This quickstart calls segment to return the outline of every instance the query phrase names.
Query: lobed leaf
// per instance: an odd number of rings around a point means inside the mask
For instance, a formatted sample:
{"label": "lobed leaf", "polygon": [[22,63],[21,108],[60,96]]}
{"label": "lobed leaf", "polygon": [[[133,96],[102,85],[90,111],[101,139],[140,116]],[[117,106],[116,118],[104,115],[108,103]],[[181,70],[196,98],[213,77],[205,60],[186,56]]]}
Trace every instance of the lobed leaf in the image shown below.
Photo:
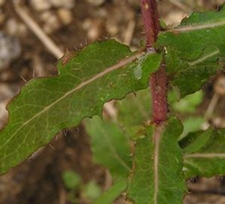
{"label": "lobed leaf", "polygon": [[221,129],[215,130],[209,129],[206,131],[199,131],[195,133],[191,133],[182,140],[180,142],[181,145],[184,145],[184,173],[187,178],[198,176],[210,177],[216,175],[224,175],[225,173],[224,162],[225,164],[225,142],[224,144],[225,136],[225,129]]}
{"label": "lobed leaf", "polygon": [[166,58],[167,68],[168,74],[171,79],[171,83],[174,85],[179,87],[180,95],[182,98],[189,94],[191,94],[195,92],[200,89],[202,85],[206,83],[210,76],[215,75],[218,69],[220,69],[220,66],[218,62],[218,54],[217,56],[213,56],[205,60],[204,62],[198,61],[197,62],[192,64],[186,61],[179,56],[178,57],[178,52],[177,52],[172,49],[168,49],[168,53],[166,54]]}
{"label": "lobed leaf", "polygon": [[41,146],[49,142],[52,137],[62,129],[78,125],[81,120],[85,117],[91,117],[95,115],[101,115],[102,106],[106,102],[112,99],[122,99],[127,93],[139,90],[147,87],[149,76],[152,72],[156,71],[161,61],[161,54],[155,54],[145,55],[138,53],[132,53],[127,46],[120,44],[112,39],[108,41],[93,43],[79,52],[72,54],[67,59],[63,59],[58,63],[59,76],[30,80],[23,88],[20,94],[13,99],[8,106],[9,114],[9,120],[7,125],[0,133],[0,173],[4,173],[10,168],[14,166],[30,155]]}
{"label": "lobed leaf", "polygon": [[185,18],[178,27],[164,32],[161,32],[155,46],[158,48],[166,47],[166,52],[167,70],[173,84],[178,86],[180,89],[181,97],[196,91],[204,84],[211,75],[215,74],[218,69],[223,67],[225,54],[225,6],[218,12],[209,11],[201,13],[195,12],[188,18]]}
{"label": "lobed leaf", "polygon": [[93,154],[93,158],[95,162],[104,166],[108,168],[110,172],[113,176],[119,176],[125,178],[129,171],[131,167],[131,163],[129,153],[130,155],[130,149],[129,138],[126,137],[117,125],[111,122],[107,122],[103,121],[97,116],[91,119],[85,121],[85,126],[88,133],[91,138],[91,146]]}
{"label": "lobed leaf", "polygon": [[128,188],[127,193],[129,200],[136,204],[166,204],[168,203],[181,204],[184,194],[185,190],[185,182],[182,173],[182,152],[180,148],[177,143],[177,140],[182,131],[182,126],[180,122],[174,118],[170,118],[165,126],[148,127],[146,136],[142,139],[137,140],[136,149],[134,158],[134,162],[132,171],[130,175]]}
{"label": "lobed leaf", "polygon": [[202,12],[204,13],[194,12],[189,18],[185,18],[178,27],[172,29],[165,32],[161,32],[156,43],[156,47],[172,47],[176,49],[179,53],[180,57],[188,61],[193,63],[201,58],[203,63],[205,59],[210,57],[219,53],[221,56],[225,56],[225,32],[224,34],[225,28],[225,6],[218,12],[210,11]]}

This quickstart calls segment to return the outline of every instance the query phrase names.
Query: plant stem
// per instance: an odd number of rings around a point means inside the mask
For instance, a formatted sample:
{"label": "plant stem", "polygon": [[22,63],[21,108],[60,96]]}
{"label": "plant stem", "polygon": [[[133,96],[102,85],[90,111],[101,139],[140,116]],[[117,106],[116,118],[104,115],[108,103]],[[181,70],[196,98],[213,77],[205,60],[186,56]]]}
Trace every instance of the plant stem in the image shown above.
{"label": "plant stem", "polygon": [[152,48],[157,38],[160,28],[158,20],[159,18],[158,13],[156,0],[141,0],[141,3],[142,17],[145,30],[146,40],[146,47],[148,48]]}
{"label": "plant stem", "polygon": [[153,119],[153,123],[159,124],[167,119],[167,79],[166,75],[165,66],[163,65],[162,64],[158,71],[152,74],[150,78],[150,86],[152,97],[152,101]]}
{"label": "plant stem", "polygon": [[[152,98],[153,117],[152,119],[154,124],[159,124],[167,119],[167,79],[166,74],[165,67],[162,63],[159,69],[159,70],[152,74],[150,78],[150,86]],[[155,52],[153,45],[156,42],[157,36],[160,30],[159,17],[158,13],[156,0],[141,0],[141,6],[143,22],[145,30],[146,40],[146,46],[147,52]]]}

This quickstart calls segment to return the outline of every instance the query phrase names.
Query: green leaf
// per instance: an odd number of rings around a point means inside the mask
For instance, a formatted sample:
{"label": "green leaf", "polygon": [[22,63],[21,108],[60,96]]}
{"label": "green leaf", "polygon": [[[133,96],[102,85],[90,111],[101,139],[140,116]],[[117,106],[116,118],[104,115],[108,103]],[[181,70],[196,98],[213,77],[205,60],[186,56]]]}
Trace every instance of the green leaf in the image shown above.
{"label": "green leaf", "polygon": [[193,113],[195,112],[197,107],[202,101],[203,96],[203,92],[201,91],[199,91],[187,96],[181,99],[177,102],[178,101],[174,102],[173,101],[172,107],[176,112],[187,113]]}
{"label": "green leaf", "polygon": [[92,201],[97,199],[101,194],[101,189],[99,185],[94,181],[92,181],[90,182],[84,186],[83,190],[82,191],[82,196],[87,199]]}
{"label": "green leaf", "polygon": [[112,204],[115,199],[120,195],[121,195],[122,192],[125,191],[127,184],[126,180],[124,179],[122,179],[118,181],[114,184],[105,192],[96,200],[95,199],[94,204]]}
{"label": "green leaf", "polygon": [[160,33],[156,45],[157,48],[166,47],[166,56],[167,70],[172,80],[172,84],[178,86],[180,90],[181,97],[194,92],[201,88],[201,87],[208,79],[211,75],[215,74],[218,69],[223,67],[225,54],[225,6],[221,11],[217,12],[208,11],[203,13],[194,12],[189,18],[185,18],[182,22],[181,25],[176,28]]}
{"label": "green leaf", "polygon": [[[195,12],[188,18],[185,18],[181,23],[181,25],[176,28],[161,33],[158,38],[156,45],[158,47],[172,47],[176,49],[179,53],[182,58],[188,61],[193,63],[192,59],[193,60],[201,60],[198,58],[202,58],[201,61],[202,62],[210,57],[219,53],[223,56],[225,56],[225,7],[218,12],[208,11],[203,13]],[[207,52],[204,51],[207,50]]]}
{"label": "green leaf", "polygon": [[75,190],[77,188],[81,181],[81,178],[79,174],[74,171],[70,170],[66,170],[68,171],[64,171],[62,176],[63,182],[67,189],[68,188],[70,190]]}
{"label": "green leaf", "polygon": [[197,131],[201,130],[201,126],[205,120],[204,119],[203,117],[189,116],[190,117],[186,117],[182,122],[183,126],[183,132],[180,137],[179,140],[183,138],[188,135],[188,133]]}
{"label": "green leaf", "polygon": [[147,129],[146,137],[137,141],[134,162],[133,169],[130,176],[129,181],[127,193],[129,200],[136,204],[169,204],[167,203],[181,204],[184,194],[185,190],[185,182],[182,173],[182,153],[180,148],[177,143],[177,140],[182,131],[182,126],[180,122],[175,118],[171,118],[165,125],[159,126],[152,126]]}
{"label": "green leaf", "polygon": [[175,113],[177,116],[178,114],[183,126],[183,131],[179,138],[177,139],[179,140],[185,137],[188,133],[193,132],[200,130],[201,130],[201,125],[202,125],[204,121],[203,116],[200,115],[198,116],[192,114],[190,115],[186,113],[196,113],[198,105],[202,102],[203,95],[203,91],[201,90],[198,91],[183,98],[178,101],[178,99],[177,88],[172,87],[173,89],[168,92],[168,103],[169,105]]}
{"label": "green leaf", "polygon": [[213,66],[212,67],[208,66],[210,67],[194,67],[190,69],[183,70],[179,72],[175,75],[174,76],[172,80],[173,85],[178,86],[180,90],[180,97],[182,98],[189,94],[191,94],[197,91],[207,82],[210,77],[210,76],[215,75],[217,70],[218,70],[217,67]]}
{"label": "green leaf", "polygon": [[184,172],[186,177],[188,178],[196,176],[200,176],[209,177],[216,175],[224,175],[225,173],[224,162],[225,164],[225,129],[212,130],[210,129],[206,131],[201,131],[191,134],[186,137],[186,144],[184,150],[185,151],[184,158]]}
{"label": "green leaf", "polygon": [[104,166],[108,168],[113,176],[120,176],[125,178],[129,171],[131,166],[130,156],[129,155],[130,153],[129,138],[125,137],[123,133],[117,125],[113,123],[109,122],[103,122],[100,118],[96,116],[90,120],[86,120],[86,129],[91,138],[91,146],[93,154],[93,158],[95,162]]}
{"label": "green leaf", "polygon": [[171,79],[171,83],[175,86],[178,86],[180,91],[180,96],[183,97],[189,94],[193,93],[198,90],[202,87],[202,85],[206,83],[210,76],[214,75],[220,67],[218,63],[218,58],[217,60],[218,55],[214,56],[208,58],[203,61],[199,60],[201,61],[195,60],[197,61],[192,63],[187,61],[186,61],[179,56],[178,52],[173,49],[169,48],[168,47],[166,56],[167,70],[168,74]]}
{"label": "green leaf", "polygon": [[190,133],[186,136],[180,140],[179,139],[179,144],[183,149],[185,153],[192,153],[197,151],[201,148],[206,145],[209,140],[213,130],[209,129],[207,131],[199,130],[201,131],[192,132]]}
{"label": "green leaf", "polygon": [[139,138],[137,137],[142,136],[143,124],[144,123],[149,120],[151,111],[151,100],[150,93],[149,89],[145,89],[137,92],[135,94],[131,94],[127,95],[124,99],[117,102],[118,116],[117,121],[118,125],[122,128],[123,132],[127,135],[127,137],[134,139]]}
{"label": "green leaf", "polygon": [[102,106],[106,102],[112,99],[122,99],[127,93],[139,90],[147,87],[149,76],[151,73],[157,70],[161,61],[161,54],[148,54],[132,53],[127,46],[120,44],[113,40],[108,41],[98,42],[90,45],[79,52],[73,54],[67,59],[62,59],[58,65],[60,74],[57,76],[31,80],[24,86],[20,94],[14,98],[8,106],[9,114],[9,121],[5,128],[0,132],[0,173],[4,173],[10,168],[14,166],[30,155],[41,146],[47,144],[56,133],[63,129],[78,125],[81,120],[85,117],[90,117],[94,115],[101,115]]}

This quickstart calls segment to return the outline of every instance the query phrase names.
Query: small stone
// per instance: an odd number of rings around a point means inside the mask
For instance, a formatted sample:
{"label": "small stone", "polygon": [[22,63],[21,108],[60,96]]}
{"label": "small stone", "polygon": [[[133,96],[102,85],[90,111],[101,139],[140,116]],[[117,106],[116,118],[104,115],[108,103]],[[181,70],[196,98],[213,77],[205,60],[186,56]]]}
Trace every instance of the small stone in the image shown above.
{"label": "small stone", "polygon": [[13,36],[25,36],[27,32],[27,27],[24,25],[26,24],[20,23],[16,20],[12,18],[10,19],[6,22],[6,29],[7,33]]}
{"label": "small stone", "polygon": [[92,22],[92,20],[88,18],[85,20],[84,21],[82,25],[82,27],[84,30],[88,30],[91,26]]}
{"label": "small stone", "polygon": [[92,41],[95,40],[101,36],[101,33],[103,25],[103,21],[101,20],[86,19],[82,25],[82,27],[87,33],[87,35],[88,39]]}
{"label": "small stone", "polygon": [[106,0],[87,0],[87,2],[88,2],[94,5],[94,6],[98,6],[102,5],[105,1]]}
{"label": "small stone", "polygon": [[45,11],[41,13],[39,17],[41,21],[46,22],[47,22],[49,18],[53,15],[55,15],[51,12],[49,11]]}
{"label": "small stone", "polygon": [[0,6],[4,6],[3,5],[5,2],[5,0],[0,0]]}
{"label": "small stone", "polygon": [[51,5],[49,2],[50,1],[44,0],[30,0],[30,2],[34,9],[38,11],[41,11],[50,9]]}
{"label": "small stone", "polygon": [[44,22],[43,29],[45,32],[49,34],[52,33],[58,29],[59,29],[60,25],[59,20],[56,15],[52,12],[48,11],[46,11],[42,13],[40,17],[40,19]]}
{"label": "small stone", "polygon": [[62,22],[64,25],[69,25],[72,21],[72,14],[70,10],[64,8],[60,8],[60,10],[59,8],[57,12],[59,17],[59,18]]}
{"label": "small stone", "polygon": [[115,24],[113,24],[109,25],[111,24],[106,24],[106,29],[109,34],[113,36],[117,35],[119,31],[119,29],[117,25]]}
{"label": "small stone", "polygon": [[17,33],[17,27],[18,23],[17,25],[18,22],[14,19],[10,18],[6,23],[6,29],[8,34],[13,35]]}
{"label": "small stone", "polygon": [[75,4],[75,0],[49,0],[50,4],[55,7],[60,8],[60,7],[64,8],[71,9],[73,8]]}
{"label": "small stone", "polygon": [[8,65],[9,65],[11,61],[19,56],[21,52],[21,46],[17,38],[9,36],[0,32],[0,70],[6,69]]}

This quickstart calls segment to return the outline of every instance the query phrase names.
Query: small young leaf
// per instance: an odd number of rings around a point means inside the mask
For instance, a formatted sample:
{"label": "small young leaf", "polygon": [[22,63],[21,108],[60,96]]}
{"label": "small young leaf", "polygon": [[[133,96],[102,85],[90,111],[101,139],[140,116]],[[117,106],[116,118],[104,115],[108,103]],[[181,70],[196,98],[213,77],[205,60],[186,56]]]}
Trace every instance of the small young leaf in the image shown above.
{"label": "small young leaf", "polygon": [[151,99],[149,89],[145,89],[137,92],[135,94],[131,94],[127,95],[124,99],[117,102],[118,116],[118,120],[117,118],[118,124],[121,128],[122,127],[123,131],[127,136],[128,137],[133,139],[137,138],[142,135],[143,123],[149,120],[151,111],[151,102],[150,104]]}
{"label": "small young leaf", "polygon": [[114,183],[106,192],[105,192],[97,199],[94,201],[94,204],[112,204],[115,199],[120,195],[121,195],[122,192],[125,191],[127,184],[127,183],[126,179],[121,179]]}
{"label": "small young leaf", "polygon": [[129,179],[129,183],[127,191],[127,196],[133,203],[138,204],[169,204],[167,203],[181,204],[184,194],[185,190],[185,182],[182,173],[182,153],[180,148],[177,143],[177,140],[182,131],[182,126],[180,122],[175,118],[171,118],[163,127],[159,126],[155,127],[148,127],[146,137],[137,141],[134,162],[132,171]]}
{"label": "small young leaf", "polygon": [[87,199],[92,201],[97,199],[101,194],[101,189],[99,185],[94,181],[90,181],[89,183],[85,185],[82,191],[82,196]]}
{"label": "small young leaf", "polygon": [[74,171],[70,170],[66,170],[68,171],[64,171],[62,176],[63,182],[66,188],[68,188],[70,190],[75,190],[77,188],[81,181],[81,178],[79,174]]}
{"label": "small young leaf", "polygon": [[185,113],[193,113],[195,112],[197,107],[202,101],[203,92],[202,91],[198,91],[193,94],[189,95],[184,98],[183,98],[180,100],[175,102],[175,101],[171,104],[174,111],[175,110],[176,112]]}
{"label": "small young leaf", "polygon": [[[149,75],[158,69],[161,61],[161,54],[150,54],[140,57],[140,53],[132,53],[127,46],[120,44],[112,39],[108,41],[93,43],[79,52],[71,55],[67,60],[59,63],[58,67],[60,74],[57,76],[46,78],[32,80],[25,85],[19,95],[14,98],[8,107],[9,113],[9,121],[5,128],[0,132],[0,173],[3,173],[26,158],[41,146],[49,142],[52,137],[58,132],[64,128],[75,126],[85,117],[90,117],[94,115],[101,115],[102,106],[106,102],[112,99],[122,99],[127,93],[139,90],[147,87]],[[135,71],[138,70],[138,75]]]}
{"label": "small young leaf", "polygon": [[131,163],[129,153],[130,155],[129,138],[125,137],[123,133],[116,124],[111,123],[102,121],[99,117],[95,116],[97,117],[91,118],[93,119],[86,120],[86,129],[88,133],[91,138],[91,146],[93,154],[93,158],[95,162],[104,166],[108,168],[110,172],[113,176],[120,176],[125,178],[129,171],[131,167]]}
{"label": "small young leaf", "polygon": [[189,153],[189,154],[197,151],[206,145],[208,142],[212,133],[212,129],[208,129],[207,131],[199,130],[201,131],[193,132],[189,133],[189,134],[180,140],[179,139],[179,144],[184,151],[185,153]]}
{"label": "small young leaf", "polygon": [[[225,138],[225,129],[214,130],[208,129],[210,130],[198,132],[194,134],[188,135],[186,141],[188,141],[186,144],[190,143],[188,147],[187,145],[184,150],[185,151],[184,158],[184,173],[187,178],[198,176],[210,177],[214,175],[224,175],[225,173],[224,162],[225,164],[225,142],[224,144]],[[197,137],[192,137],[195,135]],[[189,137],[189,141],[188,140]]]}

